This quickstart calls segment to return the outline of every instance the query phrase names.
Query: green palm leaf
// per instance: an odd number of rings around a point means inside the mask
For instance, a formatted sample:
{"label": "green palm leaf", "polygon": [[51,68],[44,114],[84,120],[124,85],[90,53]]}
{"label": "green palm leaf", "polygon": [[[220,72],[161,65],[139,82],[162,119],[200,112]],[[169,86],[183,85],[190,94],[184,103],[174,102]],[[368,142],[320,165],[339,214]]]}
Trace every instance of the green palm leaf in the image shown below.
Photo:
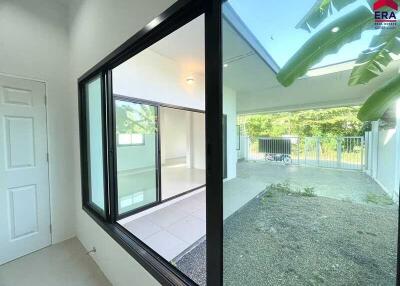
{"label": "green palm leaf", "polygon": [[396,54],[396,55],[400,54],[400,27],[395,29],[383,29],[380,34],[374,37],[373,38],[368,49],[364,51],[360,54],[352,71],[348,84],[352,86],[355,85],[368,83],[372,79],[376,77],[382,73],[385,66],[386,68],[392,60],[390,53]]}
{"label": "green palm leaf", "polygon": [[[310,67],[321,61],[327,55],[336,53],[342,46],[355,40],[360,39],[362,32],[373,27],[373,18],[372,13],[366,6],[360,6],[360,7],[345,15],[326,26],[312,36],[295,54],[278,73],[277,76],[278,81],[284,86],[289,86],[298,78],[304,75]],[[339,27],[339,32],[332,34],[332,28]]]}
{"label": "green palm leaf", "polygon": [[297,30],[300,28],[311,32],[310,27],[315,28],[324,20],[333,13],[333,7],[338,11],[357,0],[317,0],[308,12],[300,21],[296,26]]}
{"label": "green palm leaf", "polygon": [[357,116],[361,121],[372,121],[380,119],[390,106],[394,103],[396,99],[400,97],[400,75],[398,75],[379,89],[372,94],[363,105],[360,110]]}

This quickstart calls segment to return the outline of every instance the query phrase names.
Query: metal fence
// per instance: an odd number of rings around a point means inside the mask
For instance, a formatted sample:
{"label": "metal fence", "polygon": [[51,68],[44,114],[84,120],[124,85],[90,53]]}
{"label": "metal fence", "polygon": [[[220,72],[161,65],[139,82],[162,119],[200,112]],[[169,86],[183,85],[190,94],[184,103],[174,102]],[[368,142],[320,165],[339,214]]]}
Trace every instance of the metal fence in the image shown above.
{"label": "metal fence", "polygon": [[269,162],[273,162],[287,164],[295,164],[329,168],[350,169],[355,169],[362,170],[364,165],[364,158],[365,150],[363,137],[306,137],[302,138],[298,137],[286,137],[272,138],[268,137],[252,138],[246,137],[247,145],[247,154],[243,154],[244,159],[251,160],[261,160]]}

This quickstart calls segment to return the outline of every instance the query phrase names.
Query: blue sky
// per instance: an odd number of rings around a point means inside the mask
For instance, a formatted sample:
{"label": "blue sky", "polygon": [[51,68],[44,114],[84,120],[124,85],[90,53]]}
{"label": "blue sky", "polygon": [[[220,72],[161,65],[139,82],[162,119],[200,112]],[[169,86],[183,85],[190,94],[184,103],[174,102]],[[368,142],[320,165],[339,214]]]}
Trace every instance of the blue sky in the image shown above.
{"label": "blue sky", "polygon": [[[367,5],[365,1],[360,0],[347,6],[339,12],[336,11],[311,33],[302,29],[296,29],[295,26],[299,22],[317,0],[249,0],[229,0],[228,2],[273,58],[281,68],[293,54],[317,31],[327,24],[361,5]],[[372,30],[363,32],[361,39],[346,45],[336,54],[325,57],[316,67],[328,65],[349,60],[356,59],[361,51],[367,49],[371,38],[379,32],[378,30]]]}

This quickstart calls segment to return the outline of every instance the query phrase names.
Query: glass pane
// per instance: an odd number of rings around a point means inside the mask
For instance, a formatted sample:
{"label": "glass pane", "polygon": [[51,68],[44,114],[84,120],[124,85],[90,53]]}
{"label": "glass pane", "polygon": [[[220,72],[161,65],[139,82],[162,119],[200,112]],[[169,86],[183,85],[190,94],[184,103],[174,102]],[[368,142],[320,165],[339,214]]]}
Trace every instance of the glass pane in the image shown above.
{"label": "glass pane", "polygon": [[[198,284],[204,285],[206,280],[206,245],[205,156],[205,121],[204,108],[205,104],[204,23],[203,14],[119,65],[112,70],[113,90],[117,110],[118,170],[118,185],[120,213],[135,209],[130,213],[126,213],[117,221],[124,228]],[[152,109],[155,114],[155,108],[137,103],[149,103],[157,107],[157,130],[142,127],[154,126],[156,122],[142,117],[142,113],[146,114],[147,118]],[[141,108],[146,108],[146,112],[140,112]],[[156,184],[158,175],[159,184]]]}
{"label": "glass pane", "polygon": [[[332,14],[324,20],[322,25],[317,26],[313,29],[313,18],[307,23],[303,18],[314,4],[316,0],[291,1],[287,2],[275,1],[253,0],[252,2],[240,0],[231,0],[224,6],[226,14],[236,14],[243,22],[253,36],[268,53],[271,57],[271,61],[278,69],[285,65],[289,58],[309,39],[324,27],[328,25],[362,5],[368,7],[368,1],[356,0],[342,1],[349,4],[320,4],[321,8],[321,14]],[[342,48],[340,52],[332,55],[327,56],[321,61],[314,66],[319,67],[356,59],[361,51],[367,47],[373,36],[378,34],[380,30],[370,29],[363,32],[360,38],[355,40]],[[265,17],[265,11],[283,11],[281,12],[269,13],[268,17]],[[285,18],[285,25],[281,24],[283,13]],[[339,11],[331,12],[336,8],[341,7]],[[319,7],[315,6],[313,11],[317,11]],[[323,19],[325,17],[321,16],[319,18]],[[371,14],[371,20],[374,18]],[[287,8],[289,4],[290,9]]]}
{"label": "glass pane", "polygon": [[[399,143],[394,139],[399,133],[400,117],[394,101],[379,121],[361,122],[363,105],[374,90],[378,90],[393,78],[398,77],[399,63],[395,47],[385,46],[391,41],[397,41],[392,25],[388,21],[384,30],[378,25],[371,6],[374,1],[264,1],[228,0],[223,3],[223,81],[224,145],[226,149],[226,176],[223,185],[224,236],[223,241],[223,285],[396,285],[399,180],[398,168],[388,166],[399,166]],[[381,96],[390,96],[391,91],[381,89]],[[240,123],[240,133],[234,128]],[[241,150],[236,150],[239,139]]]}
{"label": "glass pane", "polygon": [[139,208],[154,202],[157,200],[157,161],[156,157],[157,151],[157,108],[149,105],[124,101],[120,100],[115,100],[116,118],[116,137],[118,141],[117,152],[118,192],[118,210],[120,214]]}
{"label": "glass pane", "polygon": [[171,199],[201,187],[205,185],[205,117],[204,113],[197,112],[181,109],[165,107],[160,107],[160,125],[161,167],[161,200]]}
{"label": "glass pane", "polygon": [[89,175],[88,182],[89,180],[89,200],[90,202],[104,211],[104,175],[103,164],[104,160],[103,147],[102,112],[101,78],[97,76],[97,78],[88,83],[85,88],[87,115],[87,127]]}

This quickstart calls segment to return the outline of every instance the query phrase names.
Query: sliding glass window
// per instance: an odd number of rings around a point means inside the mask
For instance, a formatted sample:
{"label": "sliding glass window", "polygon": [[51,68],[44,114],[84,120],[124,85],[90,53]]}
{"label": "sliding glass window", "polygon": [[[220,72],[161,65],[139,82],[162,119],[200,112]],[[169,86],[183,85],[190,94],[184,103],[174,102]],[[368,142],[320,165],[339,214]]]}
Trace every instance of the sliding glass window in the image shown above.
{"label": "sliding glass window", "polygon": [[186,255],[191,248],[201,244],[204,250],[206,245],[205,146],[205,89],[204,6],[202,1],[178,1],[79,79],[79,101],[81,148],[82,194],[83,208],[95,221],[164,285],[192,285],[205,283],[206,271],[205,257],[197,263],[197,273],[190,273]]}
{"label": "sliding glass window", "polygon": [[83,151],[86,155],[85,159],[87,163],[83,167],[85,170],[88,191],[87,196],[87,202],[101,214],[105,216],[105,198],[104,161],[105,157],[104,152],[104,135],[103,131],[104,113],[104,101],[102,83],[102,79],[100,75],[88,81],[84,86],[84,97],[81,98],[81,104],[85,107],[84,118],[86,125],[83,132],[87,142],[87,148]]}
{"label": "sliding glass window", "polygon": [[[120,215],[153,203],[157,201],[158,191],[158,165],[157,156],[158,152],[157,119],[157,108],[153,106],[144,104],[115,99],[116,126],[117,150],[118,214]],[[118,144],[123,140],[131,142],[131,144]],[[134,139],[143,144],[132,144]]]}

